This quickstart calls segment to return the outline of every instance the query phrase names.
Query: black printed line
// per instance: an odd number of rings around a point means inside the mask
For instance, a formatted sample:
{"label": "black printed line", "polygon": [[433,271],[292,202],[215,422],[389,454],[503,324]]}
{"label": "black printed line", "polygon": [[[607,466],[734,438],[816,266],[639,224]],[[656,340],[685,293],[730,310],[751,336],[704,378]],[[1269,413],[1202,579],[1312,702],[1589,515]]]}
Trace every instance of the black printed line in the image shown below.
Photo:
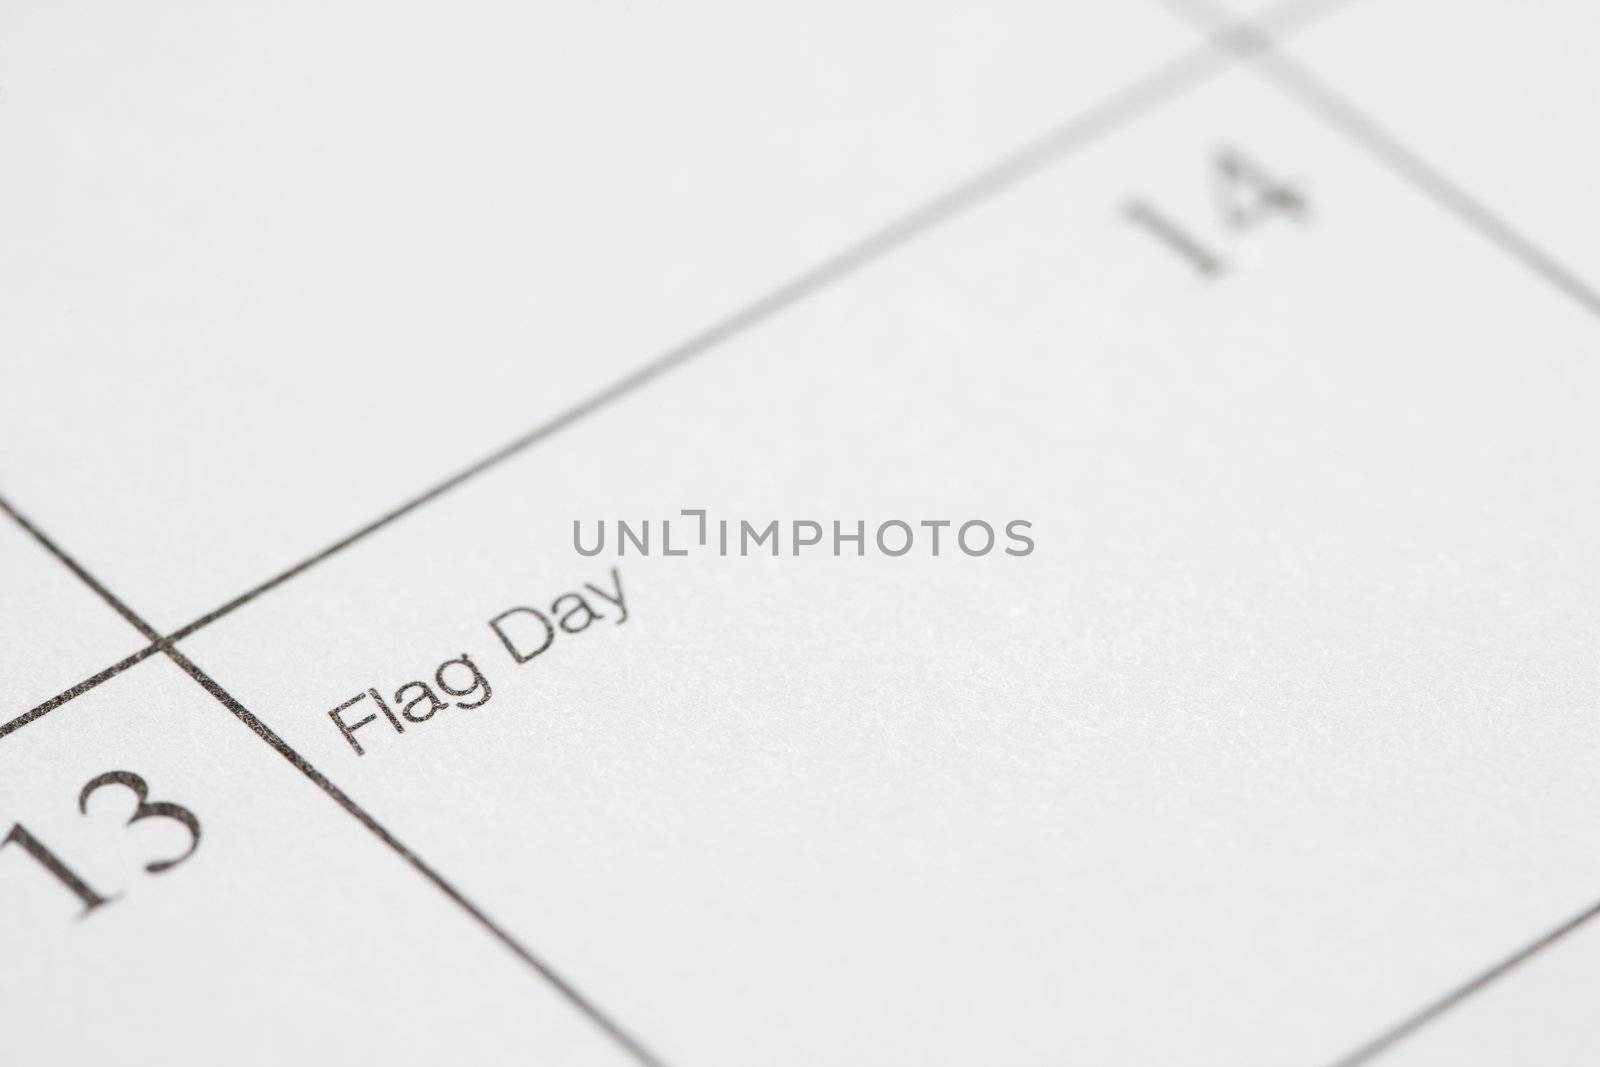
{"label": "black printed line", "polygon": [[1332,1063],[1328,1067],[1355,1067],[1367,1063],[1552,945],[1572,934],[1600,914],[1599,901],[1435,1001],[1395,1024],[1374,1038]]}
{"label": "black printed line", "polygon": [[4,737],[140,662],[162,649],[164,642],[159,633],[98,581],[4,498],[0,496],[0,509],[147,639],[151,644],[12,719],[0,725],[0,739]]}
{"label": "black printed line", "polygon": [[164,644],[157,642],[149,645],[111,666],[95,674],[11,720],[0,725],[0,739],[71,700],[85,693],[162,650]]}
{"label": "black printed line", "polygon": [[[1590,285],[1498,216],[1310,70],[1271,46],[1272,42],[1249,25],[1200,0],[1162,0],[1170,9],[1213,34],[1219,46],[1232,48],[1266,80],[1467,225],[1590,312],[1600,316],[1600,296]],[[1355,1067],[1369,1062],[1600,915],[1599,902],[1536,939],[1335,1061],[1329,1067]],[[1218,33],[1219,26],[1234,32]]]}
{"label": "black printed line", "polygon": [[173,632],[168,640],[179,641],[484,472],[652,382],[672,370],[771,319],[804,300],[1032,176],[1224,67],[1228,61],[1211,48],[1203,47],[1182,54],[1087,111],[1063,123],[672,348],[601,391],[534,428],[309,557]]}
{"label": "black printed line", "polygon": [[[548,965],[499,926],[446,879],[398,839],[196,665],[165,640],[136,613],[110,591],[5,499],[0,497],[0,508],[136,629],[153,640],[151,646],[101,674],[107,678],[159,649],[168,657],[255,734],[465,912],[543,978],[575,1008],[640,1063],[650,1067],[662,1067],[662,1062]],[[18,719],[6,726],[15,730]]]}
{"label": "black printed line", "polygon": [[[1227,67],[1228,50],[1203,46],[1184,53],[1026,145],[673,348],[598,393],[517,438],[335,542],[152,643],[140,658],[160,650],[161,643],[180,641],[469,480],[591,414],[636,391],[672,369],[742,333],[1061,160]],[[1286,32],[1312,21],[1348,0],[1304,0],[1283,6],[1275,21],[1275,30]],[[115,673],[112,668],[0,727],[0,737],[44,714]],[[1259,36],[1248,30],[1251,42]]]}
{"label": "black printed line", "polygon": [[[1050,163],[1095,140],[1226,64],[1214,48],[1204,47],[1187,52],[1088,111],[1052,131],[664,353],[599,392],[527,432],[331,544],[172,632],[164,641],[179,642],[460,485],[651,382],[675,368],[785,310],[819,290],[1032,175]],[[152,631],[146,634],[156,646],[164,639]]]}
{"label": "black printed line", "polygon": [[1272,45],[1271,37],[1245,22],[1213,13],[1191,0],[1164,0],[1173,11],[1213,32],[1219,46],[1230,49],[1268,81],[1447,211],[1594,315],[1600,316],[1600,292],[1485,205],[1316,74]]}
{"label": "black printed line", "polygon": [[407,847],[214,680],[179,651],[168,644],[164,651],[174,662],[271,748],[467,913],[474,920],[544,978],[553,988],[640,1063],[652,1067],[662,1067],[662,1061],[596,1006],[550,966],[515,939],[438,872]]}
{"label": "black printed line", "polygon": [[[1203,45],[1170,61],[1080,114],[901,217],[685,341],[588,398],[518,437],[322,549],[163,637],[142,626],[152,643],[140,657],[160,651],[164,643],[177,643],[353,545],[478,475],[628,395],[686,363],[845,277],[1031,176],[1227,66],[1227,52]],[[0,728],[0,738],[93,687],[87,679]],[[93,678],[114,677],[114,669]]]}
{"label": "black printed line", "polygon": [[16,511],[4,498],[0,496],[0,508],[52,555],[65,566],[148,640],[157,646],[162,641],[161,635],[100,583],[23,515]]}

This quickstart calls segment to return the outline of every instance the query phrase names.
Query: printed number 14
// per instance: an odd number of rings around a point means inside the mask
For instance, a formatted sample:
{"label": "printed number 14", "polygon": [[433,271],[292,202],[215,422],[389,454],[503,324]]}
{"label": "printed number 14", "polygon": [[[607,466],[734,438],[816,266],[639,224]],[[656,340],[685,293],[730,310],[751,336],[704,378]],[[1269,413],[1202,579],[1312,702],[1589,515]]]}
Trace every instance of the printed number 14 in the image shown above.
{"label": "printed number 14", "polygon": [[[1306,201],[1295,187],[1278,180],[1237,150],[1225,148],[1218,151],[1213,161],[1212,186],[1218,212],[1229,230],[1240,231],[1250,229],[1265,219],[1280,214],[1303,223],[1308,212]],[[1187,261],[1202,275],[1214,276],[1223,272],[1226,266],[1224,258],[1149,201],[1135,198],[1124,205],[1125,218],[1151,233],[1166,247]]]}

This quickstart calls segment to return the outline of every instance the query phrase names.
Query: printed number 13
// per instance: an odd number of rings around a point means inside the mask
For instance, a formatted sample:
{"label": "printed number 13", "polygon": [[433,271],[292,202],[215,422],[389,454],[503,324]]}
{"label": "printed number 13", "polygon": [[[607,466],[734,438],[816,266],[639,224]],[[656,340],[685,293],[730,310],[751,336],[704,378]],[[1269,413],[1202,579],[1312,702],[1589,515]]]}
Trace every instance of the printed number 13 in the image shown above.
{"label": "printed number 13", "polygon": [[[185,851],[175,857],[146,863],[146,871],[153,874],[171,869],[191,856],[199,844],[201,832],[199,819],[186,808],[169,802],[148,800],[148,786],[139,775],[126,771],[112,771],[99,775],[84,785],[79,797],[80,812],[86,815],[89,796],[107,785],[122,785],[134,794],[136,803],[127,825],[150,817],[172,819],[182,824],[190,832],[190,843]],[[15,842],[84,904],[83,916],[120,897],[120,893],[107,897],[100,894],[21,824],[16,822],[0,844],[0,849]]]}

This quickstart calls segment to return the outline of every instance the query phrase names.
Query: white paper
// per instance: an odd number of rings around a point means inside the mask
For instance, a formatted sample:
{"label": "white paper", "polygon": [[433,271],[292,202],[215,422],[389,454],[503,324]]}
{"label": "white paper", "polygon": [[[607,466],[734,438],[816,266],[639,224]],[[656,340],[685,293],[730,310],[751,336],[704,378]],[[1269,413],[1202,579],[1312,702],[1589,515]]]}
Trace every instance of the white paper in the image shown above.
{"label": "white paper", "polygon": [[[0,458],[6,692],[0,724],[0,1014],[11,1063],[130,1063],[1247,1064],[1588,1062],[1599,872],[1600,683],[1600,327],[1583,121],[1587,8],[1372,1],[1197,11],[1138,5],[441,7],[38,7],[2,17],[0,127],[8,136]],[[964,552],[964,523],[996,531],[989,552]],[[617,555],[618,519],[653,539]],[[740,541],[775,520],[778,551]]]}

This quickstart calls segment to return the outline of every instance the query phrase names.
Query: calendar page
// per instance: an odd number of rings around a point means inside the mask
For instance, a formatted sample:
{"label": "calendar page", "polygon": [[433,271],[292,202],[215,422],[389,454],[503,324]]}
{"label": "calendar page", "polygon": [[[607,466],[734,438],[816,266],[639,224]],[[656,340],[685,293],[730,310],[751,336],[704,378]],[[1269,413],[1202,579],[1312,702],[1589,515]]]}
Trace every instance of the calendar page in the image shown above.
{"label": "calendar page", "polygon": [[1213,1065],[1591,1064],[1600,1046],[1600,436],[1599,10],[1578,0],[882,3],[113,3],[69,1],[0,11],[0,693],[0,1061],[8,1064]]}

